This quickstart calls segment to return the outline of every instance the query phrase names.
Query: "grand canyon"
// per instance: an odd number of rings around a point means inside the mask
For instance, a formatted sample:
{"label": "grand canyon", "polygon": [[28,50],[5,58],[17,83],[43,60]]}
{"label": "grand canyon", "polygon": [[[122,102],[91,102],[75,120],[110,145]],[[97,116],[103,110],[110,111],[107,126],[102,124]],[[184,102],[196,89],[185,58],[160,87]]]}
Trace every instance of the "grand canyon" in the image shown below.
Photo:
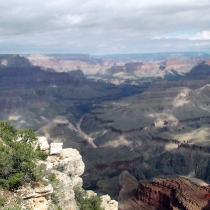
{"label": "grand canyon", "polygon": [[210,116],[210,55],[206,53],[152,53],[150,54],[134,54],[94,56],[86,54],[47,54],[43,55],[23,54],[0,54],[0,120],[10,121],[21,128],[32,128],[38,136],[45,136],[51,143],[62,142],[64,148],[74,148],[79,151],[85,164],[85,170],[82,176],[84,189],[93,190],[99,194],[108,194],[119,202],[119,210],[144,209],[210,209],[208,197],[210,190],[209,186],[210,180],[210,148],[209,144]]}

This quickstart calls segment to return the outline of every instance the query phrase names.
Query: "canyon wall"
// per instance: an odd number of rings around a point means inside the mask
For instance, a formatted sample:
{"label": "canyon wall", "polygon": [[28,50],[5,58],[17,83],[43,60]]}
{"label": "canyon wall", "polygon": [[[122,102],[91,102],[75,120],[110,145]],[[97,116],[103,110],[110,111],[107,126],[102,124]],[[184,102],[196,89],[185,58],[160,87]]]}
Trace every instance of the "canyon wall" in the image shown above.
{"label": "canyon wall", "polygon": [[[147,181],[140,181],[138,185],[137,184],[133,185],[131,180],[133,179],[131,175],[127,172],[123,172],[120,177],[119,184],[119,190],[120,202],[119,209],[122,210],[136,209],[141,210],[145,209],[164,210],[173,210],[177,209],[190,210],[206,210],[210,208],[210,204],[208,198],[210,190],[209,185],[197,182],[197,183],[189,179],[185,178],[169,178],[165,179],[157,178],[152,180],[151,182]],[[123,190],[126,186],[132,186],[131,189]],[[127,179],[123,178],[127,174]],[[125,194],[128,195],[125,200]],[[121,181],[122,178],[124,182]]]}

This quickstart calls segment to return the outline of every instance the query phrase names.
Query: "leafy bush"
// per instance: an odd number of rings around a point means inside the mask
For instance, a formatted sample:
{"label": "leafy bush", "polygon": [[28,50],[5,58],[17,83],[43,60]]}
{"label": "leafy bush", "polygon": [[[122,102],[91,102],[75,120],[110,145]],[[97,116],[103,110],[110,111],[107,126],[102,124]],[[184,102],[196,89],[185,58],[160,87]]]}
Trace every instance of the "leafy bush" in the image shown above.
{"label": "leafy bush", "polygon": [[55,173],[50,173],[49,177],[48,178],[51,182],[55,182],[57,180],[56,177]]}
{"label": "leafy bush", "polygon": [[37,181],[41,179],[44,175],[42,172],[41,166],[36,166],[36,159],[41,153],[39,149],[35,151],[32,145],[33,142],[37,140],[36,136],[32,129],[18,129],[13,125],[9,122],[4,122],[0,121],[0,185],[10,190],[16,189],[25,183],[29,183],[33,181]]}
{"label": "leafy bush", "polygon": [[81,210],[103,210],[100,205],[101,205],[101,201],[102,202],[100,197],[98,196],[94,196],[90,198],[87,198],[87,194],[85,190],[80,187],[76,186],[74,189],[75,194],[75,198],[78,206],[79,206]]}
{"label": "leafy bush", "polygon": [[46,160],[46,159],[48,156],[48,154],[40,149],[40,148],[39,144],[35,152],[35,157],[38,159],[42,160]]}

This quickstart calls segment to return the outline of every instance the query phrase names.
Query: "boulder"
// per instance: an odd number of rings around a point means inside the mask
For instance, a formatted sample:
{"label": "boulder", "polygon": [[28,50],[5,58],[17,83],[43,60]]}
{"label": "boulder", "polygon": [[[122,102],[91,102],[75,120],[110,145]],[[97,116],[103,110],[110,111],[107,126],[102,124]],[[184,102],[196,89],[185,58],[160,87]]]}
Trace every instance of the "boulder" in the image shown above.
{"label": "boulder", "polygon": [[50,155],[60,154],[60,153],[62,149],[63,143],[51,143],[50,146]]}
{"label": "boulder", "polygon": [[110,196],[108,195],[104,195],[100,197],[102,199],[101,208],[105,209],[106,210],[118,210],[118,202],[114,200],[111,200]]}
{"label": "boulder", "polygon": [[39,137],[38,138],[38,144],[40,145],[40,149],[43,151],[50,149],[49,148],[49,144],[46,138],[47,137],[41,136]]}
{"label": "boulder", "polygon": [[91,190],[87,190],[86,193],[87,191],[87,198],[90,198],[97,195],[97,193],[95,193],[95,192]]}

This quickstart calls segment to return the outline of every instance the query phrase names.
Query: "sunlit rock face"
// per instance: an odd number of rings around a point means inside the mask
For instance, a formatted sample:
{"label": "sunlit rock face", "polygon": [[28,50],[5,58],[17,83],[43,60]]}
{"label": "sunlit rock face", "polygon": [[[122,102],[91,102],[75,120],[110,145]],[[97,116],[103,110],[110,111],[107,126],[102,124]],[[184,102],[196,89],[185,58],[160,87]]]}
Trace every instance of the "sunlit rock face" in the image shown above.
{"label": "sunlit rock face", "polygon": [[101,206],[103,209],[108,210],[118,210],[118,202],[114,200],[111,200],[110,196],[108,195],[104,195],[100,197],[102,201]]}
{"label": "sunlit rock face", "polygon": [[99,79],[116,84],[126,83],[126,82],[134,80],[136,84],[138,83],[136,80],[148,78],[162,78],[175,80],[188,72],[195,66],[205,59],[206,63],[208,60],[206,59],[207,55],[197,54],[188,55],[183,53],[177,54],[166,53],[164,54],[120,55],[92,56],[85,54],[42,55],[26,55],[26,56],[34,66],[40,66],[47,71],[68,72],[72,70],[82,70],[84,74],[89,76],[90,78]]}
{"label": "sunlit rock face", "polygon": [[63,143],[51,143],[50,146],[50,154],[53,155],[60,154],[61,151],[63,146]]}
{"label": "sunlit rock face", "polygon": [[41,150],[44,151],[49,150],[50,147],[47,139],[45,136],[41,136],[37,138],[39,139],[37,140]]}
{"label": "sunlit rock face", "polygon": [[198,65],[201,61],[199,58],[189,59],[184,59],[170,58],[162,62],[136,62],[128,63],[122,66],[114,66],[110,68],[106,69],[102,69],[98,71],[97,76],[122,79],[126,79],[135,80],[143,78],[159,78],[176,79],[184,75],[190,71],[194,66]]}
{"label": "sunlit rock face", "polygon": [[117,63],[112,60],[104,60],[106,61],[100,60],[101,61],[92,58],[90,55],[80,54],[70,54],[68,55],[33,55],[27,56],[30,61],[34,65],[36,66],[40,66],[46,70],[48,70],[52,69],[59,72],[68,72],[72,70],[76,70],[81,69],[87,75],[92,75],[96,73],[102,68],[106,68],[111,66]]}

